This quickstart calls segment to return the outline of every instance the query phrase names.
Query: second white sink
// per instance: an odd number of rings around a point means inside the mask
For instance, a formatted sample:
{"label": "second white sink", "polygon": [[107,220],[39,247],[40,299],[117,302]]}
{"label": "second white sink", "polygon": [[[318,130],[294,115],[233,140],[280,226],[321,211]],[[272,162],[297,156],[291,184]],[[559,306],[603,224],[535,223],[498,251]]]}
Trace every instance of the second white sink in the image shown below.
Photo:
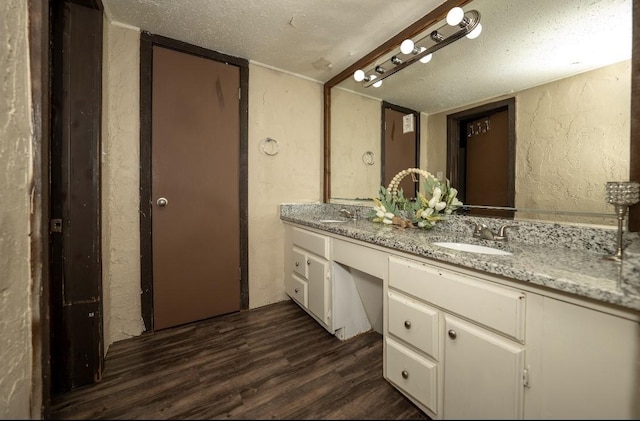
{"label": "second white sink", "polygon": [[485,254],[502,255],[512,255],[512,253],[507,251],[490,247],[479,245],[463,243],[445,242],[433,242],[434,245],[451,249],[468,252],[475,253]]}

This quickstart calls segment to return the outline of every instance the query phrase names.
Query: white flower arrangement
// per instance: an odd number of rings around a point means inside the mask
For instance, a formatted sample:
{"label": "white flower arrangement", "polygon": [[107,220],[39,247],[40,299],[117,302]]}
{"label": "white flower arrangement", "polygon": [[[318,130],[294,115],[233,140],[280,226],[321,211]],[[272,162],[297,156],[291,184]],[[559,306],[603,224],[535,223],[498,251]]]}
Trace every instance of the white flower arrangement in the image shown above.
{"label": "white flower arrangement", "polygon": [[[452,187],[446,178],[443,183],[426,171],[415,168],[409,168],[396,174],[387,188],[380,186],[379,197],[373,199],[375,204],[369,216],[372,221],[390,225],[398,225],[402,227],[416,227],[424,229],[430,229],[439,221],[463,205],[457,198],[458,190]],[[425,194],[419,191],[417,200],[410,200],[404,197],[402,189],[398,188],[400,180],[409,174],[418,174],[425,178],[424,187]]]}

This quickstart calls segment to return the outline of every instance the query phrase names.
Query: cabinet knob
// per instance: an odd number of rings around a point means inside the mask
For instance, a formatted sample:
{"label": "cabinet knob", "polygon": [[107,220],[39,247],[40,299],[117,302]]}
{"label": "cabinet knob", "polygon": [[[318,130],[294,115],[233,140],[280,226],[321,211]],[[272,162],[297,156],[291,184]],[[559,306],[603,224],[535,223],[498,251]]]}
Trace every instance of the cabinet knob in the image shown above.
{"label": "cabinet knob", "polygon": [[407,319],[404,323],[404,325],[406,329],[410,329],[411,327],[411,322],[408,320]]}
{"label": "cabinet knob", "polygon": [[300,263],[296,261],[295,264],[296,267],[299,267]]}
{"label": "cabinet knob", "polygon": [[294,290],[295,293],[298,293],[299,291],[298,287],[297,289],[296,287]]}
{"label": "cabinet knob", "polygon": [[306,263],[308,264],[306,265],[310,265],[311,261],[308,259]]}
{"label": "cabinet knob", "polygon": [[403,369],[402,374],[401,372],[403,378],[406,379],[410,376],[409,375],[408,371],[404,370]]}
{"label": "cabinet knob", "polygon": [[452,339],[456,339],[457,337],[457,332],[456,334],[455,330],[452,329],[448,331],[448,336]]}

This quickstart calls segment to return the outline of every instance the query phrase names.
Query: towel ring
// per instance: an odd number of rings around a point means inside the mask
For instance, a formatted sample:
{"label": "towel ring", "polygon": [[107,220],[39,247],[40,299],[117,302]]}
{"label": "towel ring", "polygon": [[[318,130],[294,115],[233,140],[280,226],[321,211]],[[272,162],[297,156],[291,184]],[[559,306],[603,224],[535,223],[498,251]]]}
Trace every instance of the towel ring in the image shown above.
{"label": "towel ring", "polygon": [[371,151],[366,151],[362,156],[362,161],[367,165],[374,165],[375,161],[375,156],[373,152]]}
{"label": "towel ring", "polygon": [[260,146],[262,151],[267,155],[272,156],[274,156],[278,154],[279,150],[279,145],[277,141],[275,139],[267,137],[267,138],[262,141]]}

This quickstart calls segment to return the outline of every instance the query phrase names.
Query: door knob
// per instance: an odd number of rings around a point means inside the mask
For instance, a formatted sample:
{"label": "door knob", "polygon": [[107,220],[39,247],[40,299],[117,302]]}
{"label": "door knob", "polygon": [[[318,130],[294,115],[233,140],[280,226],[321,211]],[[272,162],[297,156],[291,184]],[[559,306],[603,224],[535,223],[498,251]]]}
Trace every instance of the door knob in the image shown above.
{"label": "door knob", "polygon": [[157,205],[163,207],[167,206],[168,202],[168,200],[166,198],[162,197],[157,200]]}

